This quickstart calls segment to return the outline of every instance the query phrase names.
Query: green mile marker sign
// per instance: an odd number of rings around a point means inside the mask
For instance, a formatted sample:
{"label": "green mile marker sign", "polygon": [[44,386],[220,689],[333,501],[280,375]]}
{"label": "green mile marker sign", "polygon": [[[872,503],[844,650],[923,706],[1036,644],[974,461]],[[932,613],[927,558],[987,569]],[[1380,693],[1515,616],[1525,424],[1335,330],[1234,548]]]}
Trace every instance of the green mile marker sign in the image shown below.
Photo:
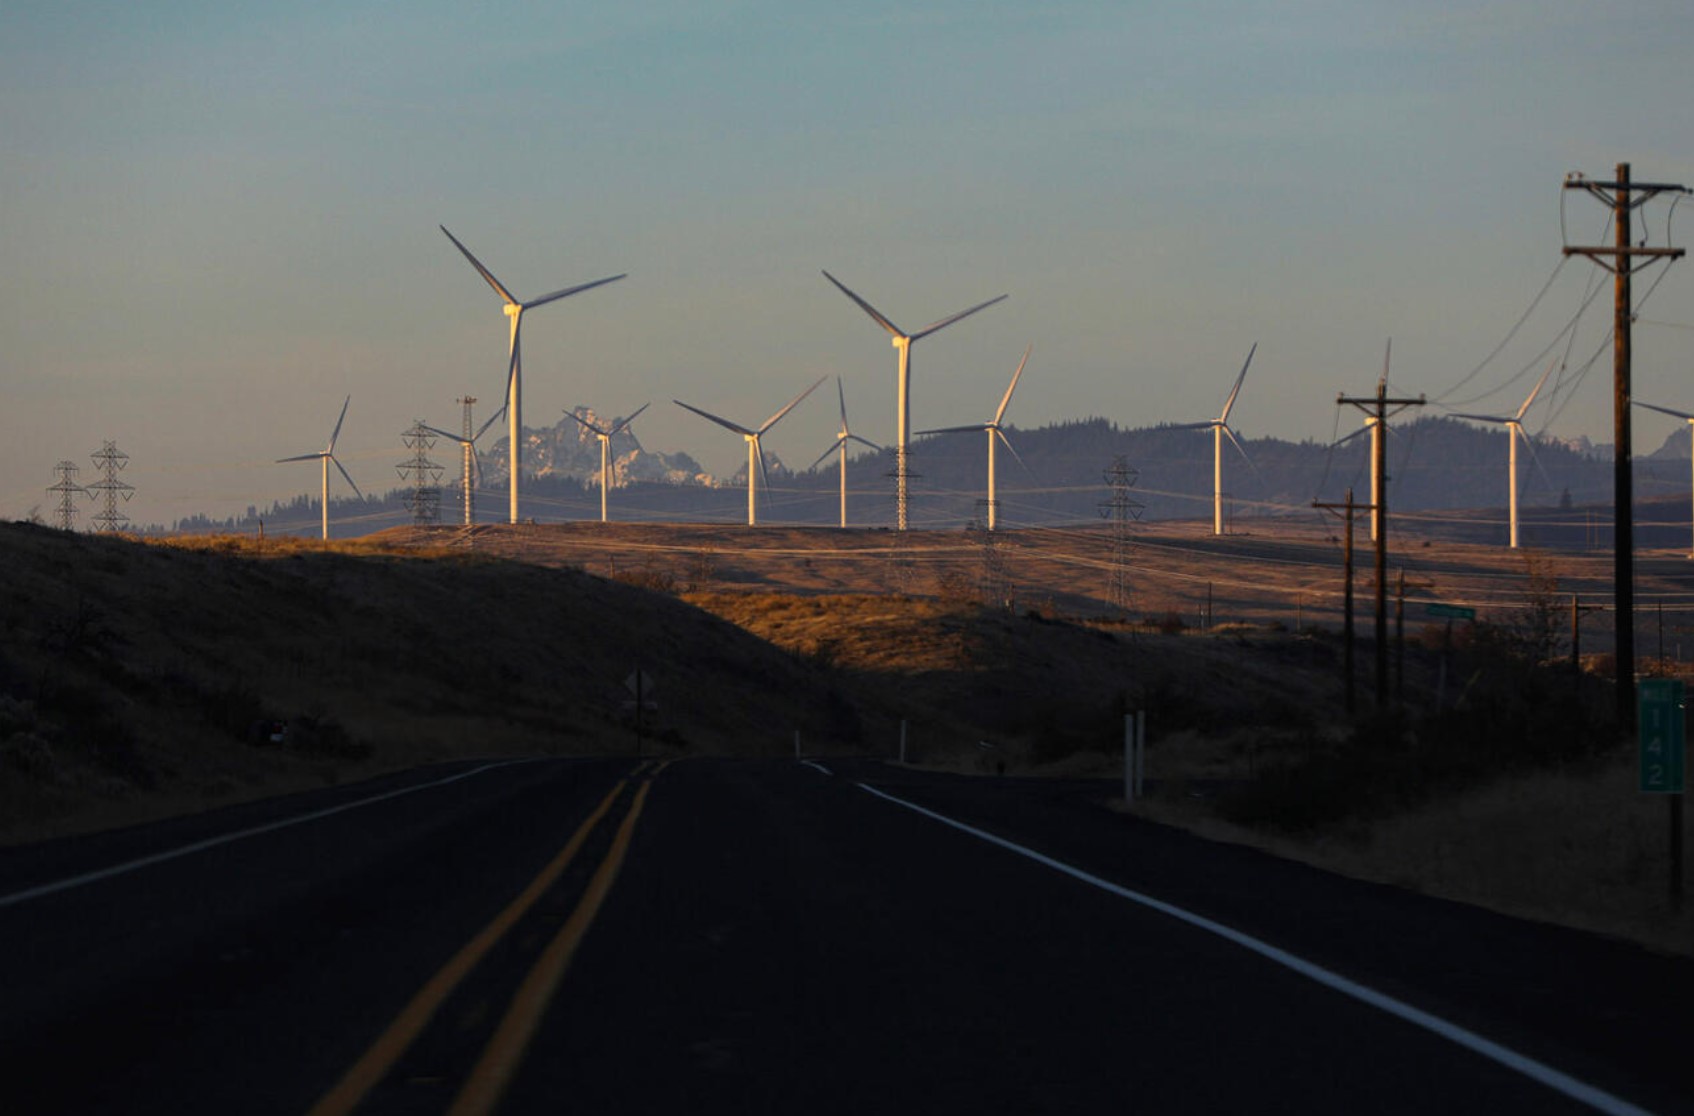
{"label": "green mile marker sign", "polygon": [[1684,792],[1685,747],[1683,706],[1685,686],[1681,680],[1661,679],[1644,679],[1638,683],[1638,714],[1640,761],[1640,789],[1642,793],[1680,794]]}

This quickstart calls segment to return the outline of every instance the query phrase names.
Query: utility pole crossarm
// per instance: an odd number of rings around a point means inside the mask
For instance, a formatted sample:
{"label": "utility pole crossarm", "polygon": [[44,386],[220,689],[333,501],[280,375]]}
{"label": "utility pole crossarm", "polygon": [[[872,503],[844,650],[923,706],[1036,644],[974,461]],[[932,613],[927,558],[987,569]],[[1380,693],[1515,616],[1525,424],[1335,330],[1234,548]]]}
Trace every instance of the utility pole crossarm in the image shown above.
{"label": "utility pole crossarm", "polygon": [[[1632,274],[1660,259],[1675,260],[1684,256],[1685,250],[1677,248],[1617,247],[1587,247],[1565,246],[1562,253],[1566,257],[1582,255],[1614,275]],[[1623,261],[1627,258],[1643,258],[1647,261],[1639,267],[1625,267]]]}
{"label": "utility pole crossarm", "polygon": [[1627,202],[1629,209],[1637,208],[1658,194],[1667,192],[1685,194],[1694,193],[1686,186],[1679,184],[1653,183],[1633,183],[1620,174],[1619,181],[1597,182],[1578,176],[1569,177],[1563,185],[1565,189],[1583,189],[1611,207],[1616,200],[1616,192],[1621,190],[1638,193],[1642,196]]}

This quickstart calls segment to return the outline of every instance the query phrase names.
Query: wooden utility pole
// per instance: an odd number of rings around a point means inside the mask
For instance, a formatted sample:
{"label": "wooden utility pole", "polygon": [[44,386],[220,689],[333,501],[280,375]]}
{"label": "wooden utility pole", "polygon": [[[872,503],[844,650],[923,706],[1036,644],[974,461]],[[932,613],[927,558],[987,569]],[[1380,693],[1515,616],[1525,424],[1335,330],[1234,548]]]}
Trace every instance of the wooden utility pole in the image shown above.
{"label": "wooden utility pole", "polygon": [[1344,504],[1313,501],[1313,507],[1340,513],[1345,520],[1344,541],[1344,609],[1343,632],[1344,656],[1344,691],[1345,709],[1350,715],[1356,711],[1356,693],[1354,651],[1355,642],[1354,627],[1354,590],[1353,567],[1354,545],[1354,522],[1357,512],[1373,510],[1369,505],[1359,505],[1354,502],[1353,490],[1348,487]]}
{"label": "wooden utility pole", "polygon": [[1612,208],[1615,237],[1612,247],[1563,247],[1564,256],[1582,255],[1614,274],[1614,589],[1616,604],[1616,715],[1621,728],[1629,732],[1635,727],[1632,474],[1631,427],[1631,326],[1633,319],[1631,280],[1633,272],[1658,260],[1674,260],[1685,254],[1682,249],[1631,245],[1631,212],[1652,198],[1664,192],[1690,193],[1686,186],[1665,184],[1631,184],[1629,163],[1618,163],[1614,182],[1593,182],[1576,173],[1566,177],[1565,189],[1583,189]]}
{"label": "wooden utility pole", "polygon": [[1427,402],[1423,394],[1415,398],[1389,398],[1386,387],[1387,359],[1385,354],[1384,372],[1373,397],[1338,396],[1337,405],[1354,405],[1373,420],[1377,436],[1373,440],[1374,458],[1372,508],[1378,527],[1375,540],[1375,661],[1377,706],[1379,710],[1387,707],[1389,698],[1386,554],[1388,529],[1386,490],[1387,475],[1386,466],[1387,419],[1392,406],[1395,414],[1409,406],[1421,406]]}

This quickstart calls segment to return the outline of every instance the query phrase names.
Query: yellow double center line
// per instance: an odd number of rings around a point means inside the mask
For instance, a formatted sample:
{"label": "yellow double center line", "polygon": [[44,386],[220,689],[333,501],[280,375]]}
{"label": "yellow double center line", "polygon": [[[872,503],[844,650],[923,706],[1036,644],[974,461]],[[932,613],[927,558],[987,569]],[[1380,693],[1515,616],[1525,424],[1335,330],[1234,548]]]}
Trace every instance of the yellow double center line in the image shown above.
{"label": "yellow double center line", "polygon": [[[552,996],[619,873],[652,781],[669,763],[661,763],[643,780],[606,856],[596,870],[580,902],[530,971],[449,1111],[455,1115],[492,1112],[515,1073]],[[403,1056],[459,984],[561,876],[629,783],[627,778],[619,781],[532,882],[420,989],[372,1046],[312,1108],[308,1116],[343,1116],[352,1112]],[[628,778],[637,777],[650,765],[643,762]]]}

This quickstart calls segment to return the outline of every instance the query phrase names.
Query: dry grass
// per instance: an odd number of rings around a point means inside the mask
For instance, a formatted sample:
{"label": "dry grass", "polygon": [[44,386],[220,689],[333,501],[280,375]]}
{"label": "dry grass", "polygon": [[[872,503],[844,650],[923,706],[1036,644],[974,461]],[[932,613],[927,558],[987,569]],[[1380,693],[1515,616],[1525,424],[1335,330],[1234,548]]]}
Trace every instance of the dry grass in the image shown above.
{"label": "dry grass", "polygon": [[[1141,528],[1133,560],[1135,601],[1128,624],[1106,605],[1109,546],[1102,530],[1007,532],[995,542],[1009,583],[981,606],[982,546],[963,533],[586,523],[477,530],[397,531],[344,543],[211,537],[146,544],[0,526],[8,579],[0,604],[0,841],[101,827],[443,759],[488,754],[606,752],[633,747],[621,679],[638,663],[659,682],[657,728],[672,753],[785,754],[798,727],[809,750],[892,755],[905,720],[915,760],[933,767],[1109,777],[1119,772],[1122,712],[1148,710],[1159,798],[1137,806],[1152,816],[1370,878],[1688,951],[1690,921],[1664,908],[1663,805],[1635,794],[1626,759],[1518,771],[1487,786],[1472,782],[1384,816],[1355,817],[1296,839],[1227,825],[1212,810],[1218,788],[1249,783],[1345,740],[1355,724],[1342,713],[1339,641],[1311,626],[1337,627],[1339,549],[1311,524],[1215,539],[1190,524]],[[1475,604],[1504,631],[1525,618],[1527,563],[1502,549],[1399,541],[1424,596]],[[1409,607],[1407,689],[1413,708],[1433,705],[1440,638],[1417,647],[1427,623]],[[1559,555],[1542,561],[1564,589],[1597,590],[1610,575],[1605,555]],[[254,747],[246,730],[258,716],[316,729],[315,747]],[[1642,557],[1640,597],[1681,589],[1689,565],[1679,554]],[[1584,650],[1604,650],[1604,623],[1585,620]],[[1369,708],[1369,646],[1360,649],[1361,704]]]}

